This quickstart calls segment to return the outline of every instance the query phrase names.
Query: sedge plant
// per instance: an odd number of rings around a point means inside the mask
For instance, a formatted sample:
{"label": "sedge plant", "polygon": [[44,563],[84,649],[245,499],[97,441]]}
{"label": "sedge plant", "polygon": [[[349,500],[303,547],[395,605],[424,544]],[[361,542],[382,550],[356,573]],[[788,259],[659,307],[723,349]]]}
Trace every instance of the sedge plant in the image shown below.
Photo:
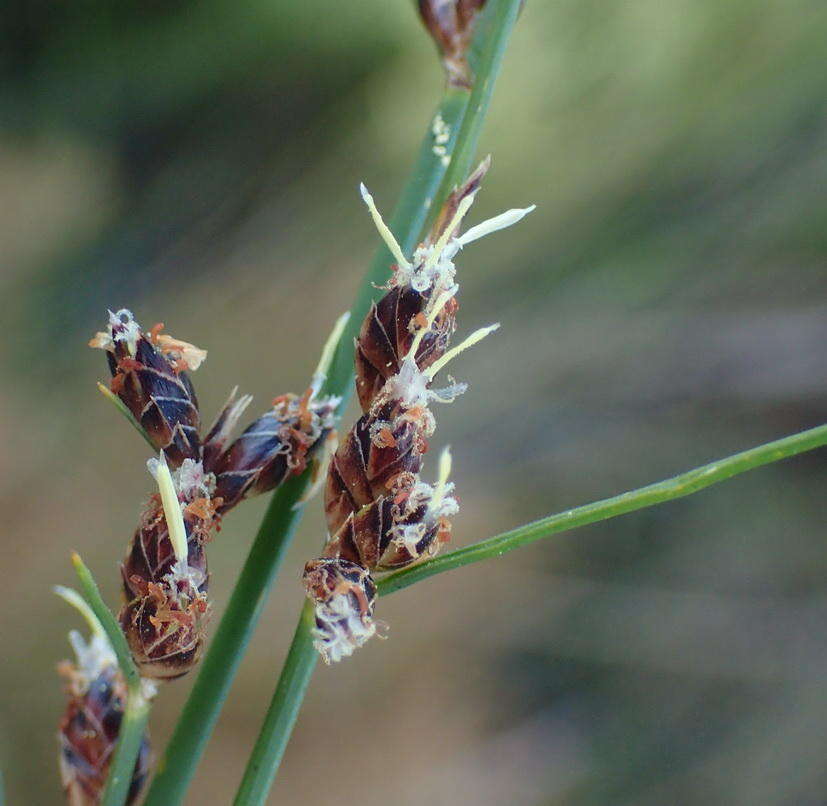
{"label": "sedge plant", "polygon": [[[460,0],[450,3],[420,0],[420,12],[445,64],[446,86],[427,127],[417,159],[386,229],[393,236],[380,246],[357,293],[348,319],[342,319],[320,362],[325,371],[310,384],[314,395],[331,402],[330,422],[343,412],[353,384],[354,341],[393,263],[406,262],[425,230],[431,228],[444,202],[469,173],[506,49],[522,5],[521,0]],[[279,480],[223,615],[196,670],[197,677],[171,738],[160,759],[145,801],[150,806],[172,806],[182,803],[209,740],[275,578],[307,504],[312,470],[301,463]],[[820,426],[716,461],[667,480],[555,514],[479,542],[407,565],[377,580],[374,591],[380,598],[434,575],[502,555],[542,538],[694,493],[736,475],[826,445],[827,426]],[[317,662],[318,622],[312,601],[303,605],[294,636],[235,798],[237,806],[265,803]],[[129,784],[149,716],[149,699],[121,626],[106,606],[89,571],[77,555],[73,558],[84,598],[110,643],[126,685],[127,696],[118,739],[101,803],[119,806],[127,801]],[[157,451],[160,445],[147,437],[147,428],[117,396],[102,390]],[[435,493],[441,505],[447,499],[447,469]],[[178,535],[179,561],[186,560],[186,533]],[[299,417],[307,414],[300,401],[294,401]]]}

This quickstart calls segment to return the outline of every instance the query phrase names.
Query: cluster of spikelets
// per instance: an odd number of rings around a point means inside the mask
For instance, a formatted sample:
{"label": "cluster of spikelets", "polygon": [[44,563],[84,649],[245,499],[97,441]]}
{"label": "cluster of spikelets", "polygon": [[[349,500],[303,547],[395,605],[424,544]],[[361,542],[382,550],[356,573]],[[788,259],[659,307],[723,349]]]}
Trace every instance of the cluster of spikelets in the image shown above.
{"label": "cluster of spikelets", "polygon": [[[306,565],[303,584],[316,607],[315,646],[327,663],[348,656],[377,632],[375,573],[401,568],[436,553],[448,538],[458,503],[449,480],[450,455],[446,449],[441,456],[437,481],[432,486],[421,479],[423,459],[436,426],[431,402],[451,403],[467,386],[450,380],[443,388],[431,388],[434,378],[450,359],[497,327],[481,328],[451,350],[448,345],[456,327],[457,291],[453,259],[466,244],[519,220],[532,208],[512,210],[458,234],[489,165],[487,160],[448,198],[429,236],[407,260],[363,187],[362,195],[396,260],[385,293],[366,316],[355,344],[356,388],[363,413],[332,455],[325,478],[325,507],[330,533],[322,556]],[[283,395],[235,439],[230,436],[252,398],[233,393],[203,438],[198,402],[189,375],[207,357],[204,351],[162,333],[160,325],[145,333],[125,308],[109,315],[108,325],[89,344],[105,350],[112,378],[103,391],[125,409],[159,454],[147,462],[159,490],[148,499],[121,566],[124,598],[119,620],[149,697],[155,693],[150,679],[174,679],[191,670],[200,656],[209,609],[205,546],[226,513],[246,497],[276,489],[289,475],[301,473],[322,445],[336,443],[332,425],[340,399],[319,394],[347,316],[341,317],[329,338],[307,391],[302,395]],[[62,588],[58,592],[83,613],[93,630],[88,644],[75,631],[69,635],[78,660],[61,664],[68,700],[59,731],[61,775],[72,806],[92,806],[100,801],[120,728],[126,696],[125,682],[100,624],[77,593]],[[148,774],[149,752],[146,736],[134,768],[128,803],[135,801]]]}
{"label": "cluster of spikelets", "polygon": [[531,208],[510,210],[459,235],[462,222],[472,203],[490,163],[488,159],[449,197],[430,234],[408,261],[383,221],[364,186],[361,193],[396,261],[384,296],[372,306],[361,327],[355,350],[356,388],[363,413],[341,442],[328,467],[325,491],[325,508],[329,535],[322,556],[305,565],[304,586],[315,607],[315,646],[327,664],[348,656],[376,633],[377,623],[373,617],[376,595],[374,573],[402,568],[436,553],[450,537],[450,518],[459,510],[449,478],[451,459],[447,448],[441,456],[437,481],[432,486],[420,478],[424,457],[436,426],[431,402],[450,403],[467,389],[465,384],[450,381],[443,388],[431,388],[435,376],[456,354],[487,336],[497,325],[478,330],[453,349],[447,349],[456,325],[458,287],[453,259],[464,246],[489,233],[518,222]]}
{"label": "cluster of spikelets", "polygon": [[[318,395],[346,319],[342,316],[331,335],[309,387],[303,395],[283,395],[233,441],[230,436],[252,398],[231,396],[203,439],[198,402],[187,371],[196,370],[207,354],[190,344],[162,334],[159,326],[145,333],[128,310],[110,313],[107,329],[95,335],[89,345],[106,350],[112,381],[104,393],[124,407],[159,454],[147,462],[159,488],[147,501],[121,567],[124,597],[119,620],[148,697],[155,693],[152,679],[173,679],[186,673],[196,664],[203,646],[209,609],[206,546],[224,514],[247,497],[273,490],[292,474],[299,474],[331,435],[338,398]],[[60,588],[57,592],[81,610],[94,632],[88,644],[75,632],[69,634],[78,662],[61,664],[60,671],[67,684],[68,702],[59,729],[61,774],[69,803],[75,806],[99,804],[121,723],[126,695],[124,680],[101,626],[82,599],[75,592]],[[129,803],[136,798],[147,775],[149,752],[145,738],[131,782]]]}
{"label": "cluster of spikelets", "polygon": [[331,430],[338,399],[318,397],[323,377],[323,365],[304,395],[284,395],[275,400],[272,408],[252,423],[233,441],[229,437],[251,400],[248,395],[237,399],[234,391],[206,435],[202,438],[199,405],[187,371],[196,369],[207,355],[203,350],[160,333],[160,326],[144,332],[127,309],[110,314],[107,329],[95,335],[90,346],[105,349],[112,377],[109,391],[124,404],[160,455],[148,461],[149,468],[158,483],[159,492],[149,497],[121,568],[125,602],[118,617],[141,675],[166,680],[184,675],[196,663],[203,647],[205,622],[209,614],[207,561],[204,550],[222,516],[247,497],[275,489],[288,475],[302,473],[308,461]]}

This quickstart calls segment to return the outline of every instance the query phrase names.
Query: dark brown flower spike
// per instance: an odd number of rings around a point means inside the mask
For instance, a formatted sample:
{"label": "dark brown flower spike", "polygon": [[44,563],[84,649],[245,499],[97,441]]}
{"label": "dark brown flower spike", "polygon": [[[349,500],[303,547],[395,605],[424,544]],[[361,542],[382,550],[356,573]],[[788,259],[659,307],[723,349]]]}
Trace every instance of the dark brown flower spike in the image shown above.
{"label": "dark brown flower spike", "polygon": [[[55,592],[80,611],[91,627],[92,633],[87,643],[77,631],[71,631],[68,636],[77,656],[75,662],[63,661],[57,668],[65,683],[67,702],[59,727],[58,739],[60,746],[59,762],[62,781],[69,806],[97,806],[103,793],[121,726],[126,700],[126,685],[103,629],[87,604],[76,592],[68,588],[56,587]],[[137,799],[149,773],[149,744],[145,735],[136,761],[126,803],[132,805]],[[148,698],[155,693],[150,683],[144,683],[144,691]]]}
{"label": "dark brown flower spike", "polygon": [[200,459],[200,418],[196,396],[186,370],[196,370],[206,356],[206,352],[190,344],[160,333],[162,325],[158,325],[148,334],[142,330],[130,311],[122,309],[114,313],[110,311],[107,330],[97,333],[89,343],[93,347],[105,349],[112,377],[110,389],[126,405],[157,449],[164,451],[171,465],[176,468],[186,459]]}
{"label": "dark brown flower spike", "polygon": [[447,448],[442,455],[438,482],[432,486],[421,481],[419,473],[435,424],[430,402],[450,402],[467,388],[453,382],[443,389],[431,389],[434,377],[454,357],[489,334],[497,325],[475,331],[456,347],[447,349],[457,308],[454,298],[458,290],[452,258],[468,243],[519,220],[533,208],[510,210],[459,235],[459,229],[488,167],[487,160],[449,197],[431,234],[408,261],[382,219],[364,185],[361,193],[382,236],[396,260],[387,294],[369,311],[356,344],[357,387],[364,413],[341,442],[329,465],[324,495],[329,537],[321,557],[306,564],[304,585],[316,608],[316,648],[327,663],[345,658],[375,634],[373,573],[404,567],[436,552],[450,536],[450,517],[459,510],[448,480],[451,462]]}
{"label": "dark brown flower spike", "polygon": [[158,482],[159,494],[151,496],[121,569],[126,602],[118,616],[136,664],[144,676],[157,679],[171,679],[182,676],[197,663],[203,646],[204,632],[209,613],[207,593],[209,577],[204,547],[211,534],[215,521],[215,505],[211,496],[211,479],[205,477],[199,463],[187,459],[173,478],[161,452],[159,460],[150,460],[150,469]]}

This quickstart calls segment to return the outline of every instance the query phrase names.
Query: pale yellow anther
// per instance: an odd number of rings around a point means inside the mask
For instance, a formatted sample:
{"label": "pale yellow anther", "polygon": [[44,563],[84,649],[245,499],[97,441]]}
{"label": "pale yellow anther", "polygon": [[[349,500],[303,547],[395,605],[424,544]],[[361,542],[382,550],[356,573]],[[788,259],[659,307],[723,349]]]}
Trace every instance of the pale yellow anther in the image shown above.
{"label": "pale yellow anther", "polygon": [[360,192],[363,200],[367,206],[377,229],[380,235],[400,267],[406,269],[410,269],[410,263],[405,257],[400,246],[379,212],[371,195],[364,184],[360,182]]}
{"label": "pale yellow anther", "polygon": [[480,341],[500,327],[499,322],[487,327],[481,328],[473,332],[462,342],[448,351],[424,372],[429,381],[446,365],[459,354]]}
{"label": "pale yellow anther", "polygon": [[53,586],[53,592],[78,611],[87,623],[93,634],[102,638],[106,638],[105,632],[99,620],[84,598],[76,590],[60,585]]}
{"label": "pale yellow anther", "polygon": [[177,564],[185,566],[187,561],[188,553],[186,532],[182,510],[171,474],[162,450],[157,463],[154,468],[154,475],[158,486],[169,534]]}
{"label": "pale yellow anther", "polygon": [[452,465],[452,456],[448,445],[443,450],[439,458],[438,475],[429,507],[430,511],[438,511],[440,506],[446,495],[447,487]]}

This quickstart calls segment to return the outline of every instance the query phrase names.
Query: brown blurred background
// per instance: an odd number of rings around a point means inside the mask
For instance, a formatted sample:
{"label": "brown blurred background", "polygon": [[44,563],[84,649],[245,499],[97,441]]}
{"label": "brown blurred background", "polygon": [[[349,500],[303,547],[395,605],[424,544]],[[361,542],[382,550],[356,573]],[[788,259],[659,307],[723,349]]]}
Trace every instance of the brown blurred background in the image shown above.
{"label": "brown blurred background", "polygon": [[[118,562],[150,487],[145,446],[94,390],[105,362],[84,345],[111,307],[129,306],[147,326],[157,321],[211,353],[194,378],[207,421],[235,383],[263,408],[274,395],[303,389],[332,319],[347,306],[378,240],[356,190],[364,179],[385,211],[392,208],[442,84],[437,61],[409,2],[284,0],[52,3],[16,0],[5,6],[0,68],[0,320],[0,419],[3,525],[0,571],[0,759],[11,804],[60,804],[54,733],[63,698],[53,667],[68,651],[65,632],[79,621],[49,590],[52,583],[72,583],[68,551],[81,551],[115,607]],[[459,545],[539,516],[659,479],[739,449],[824,422],[827,403],[827,199],[827,8],[822,0],[530,0],[513,38],[481,145],[495,161],[471,220],[534,201],[539,209],[516,228],[468,248],[460,257],[462,332],[498,319],[502,331],[458,361],[455,371],[472,389],[452,406],[440,408],[436,447],[450,442],[463,509],[454,526]],[[825,547],[825,454],[821,452],[763,469],[691,498],[554,538],[495,561],[440,576],[379,603],[391,632],[336,668],[318,670],[271,799],[274,804],[585,806],[827,803],[827,551]],[[319,500],[305,517],[187,803],[229,803],[272,690],[301,602],[299,571],[324,538]],[[209,551],[216,613],[220,614],[266,502],[256,500],[231,515]],[[163,687],[152,718],[153,742],[161,750],[192,680]]]}

